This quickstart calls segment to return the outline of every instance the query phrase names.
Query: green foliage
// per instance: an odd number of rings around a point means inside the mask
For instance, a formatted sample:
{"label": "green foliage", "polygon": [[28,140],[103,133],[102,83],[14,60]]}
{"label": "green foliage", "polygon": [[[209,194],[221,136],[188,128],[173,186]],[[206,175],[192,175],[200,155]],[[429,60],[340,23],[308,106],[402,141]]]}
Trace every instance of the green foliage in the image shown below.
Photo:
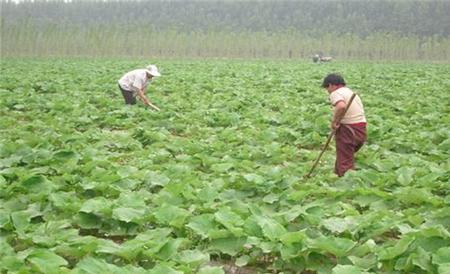
{"label": "green foliage", "polygon": [[[131,61],[38,60],[2,60],[0,87],[0,273],[188,273],[219,274],[235,267],[254,272],[319,273],[448,273],[450,266],[450,186],[448,91],[448,65],[351,63],[318,65],[304,63],[264,61],[157,61],[163,75],[149,87],[149,98],[163,110],[155,113],[141,105],[125,106],[116,83],[123,72],[145,64]],[[322,77],[331,71],[342,72],[350,86],[362,96],[369,124],[368,142],[357,155],[358,171],[351,171],[341,178],[333,176],[333,147],[326,151],[313,179],[304,179],[328,134],[331,112],[326,92],[319,87]]]}

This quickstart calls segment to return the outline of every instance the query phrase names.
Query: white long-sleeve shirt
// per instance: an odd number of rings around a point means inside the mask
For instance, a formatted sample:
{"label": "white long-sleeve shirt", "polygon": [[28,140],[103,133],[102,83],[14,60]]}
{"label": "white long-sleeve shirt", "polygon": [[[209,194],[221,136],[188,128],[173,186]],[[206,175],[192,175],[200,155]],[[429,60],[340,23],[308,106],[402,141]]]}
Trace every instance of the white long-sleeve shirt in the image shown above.
{"label": "white long-sleeve shirt", "polygon": [[131,71],[122,76],[121,78],[118,82],[122,89],[131,91],[134,93],[138,92],[139,90],[147,87],[151,80],[147,77],[147,70],[145,69],[137,69],[132,71]]}

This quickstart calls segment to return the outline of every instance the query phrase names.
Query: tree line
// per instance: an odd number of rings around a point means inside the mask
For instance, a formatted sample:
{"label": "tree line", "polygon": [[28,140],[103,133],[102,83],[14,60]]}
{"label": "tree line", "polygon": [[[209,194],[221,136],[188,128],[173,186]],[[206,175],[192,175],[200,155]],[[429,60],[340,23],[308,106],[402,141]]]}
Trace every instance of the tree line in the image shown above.
{"label": "tree line", "polygon": [[276,58],[308,58],[316,52],[347,59],[390,59],[449,60],[450,38],[450,1],[365,0],[357,1],[336,0],[332,1],[239,1],[178,1],[164,0],[142,1],[25,1],[18,3],[6,0],[1,0],[1,56],[118,56],[209,57]]}

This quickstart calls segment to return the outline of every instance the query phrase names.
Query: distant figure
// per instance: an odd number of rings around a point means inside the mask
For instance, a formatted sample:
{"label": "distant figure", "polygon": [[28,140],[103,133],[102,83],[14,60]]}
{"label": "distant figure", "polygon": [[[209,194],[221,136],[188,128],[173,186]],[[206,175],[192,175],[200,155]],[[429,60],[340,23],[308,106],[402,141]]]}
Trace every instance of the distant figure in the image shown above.
{"label": "distant figure", "polygon": [[145,95],[146,88],[151,81],[153,77],[157,77],[161,75],[155,65],[150,65],[143,69],[137,69],[129,72],[122,76],[118,83],[120,89],[125,100],[125,104],[129,104],[132,105],[136,104],[136,95],[142,100],[144,104],[153,108],[154,109],[159,111],[160,109],[154,105],[149,101]]}
{"label": "distant figure", "polygon": [[324,56],[318,55],[320,54],[315,54],[313,57],[313,61],[314,63],[321,62],[330,62],[334,59],[332,57]]}
{"label": "distant figure", "polygon": [[347,87],[343,77],[337,74],[329,74],[324,79],[322,85],[329,93],[329,99],[334,108],[333,113],[333,119],[331,123],[331,129],[335,131],[336,149],[335,173],[339,176],[343,176],[347,170],[354,169],[354,155],[363,145],[367,138],[366,127],[366,120],[363,105],[359,96],[357,94],[356,96],[348,109],[346,113],[345,112],[346,107],[350,100],[353,94],[353,91]]}
{"label": "distant figure", "polygon": [[334,59],[331,57],[323,56],[325,57],[321,57],[320,60],[322,62],[330,62]]}
{"label": "distant figure", "polygon": [[316,63],[320,61],[320,55],[319,54],[315,54],[313,57],[313,62]]}

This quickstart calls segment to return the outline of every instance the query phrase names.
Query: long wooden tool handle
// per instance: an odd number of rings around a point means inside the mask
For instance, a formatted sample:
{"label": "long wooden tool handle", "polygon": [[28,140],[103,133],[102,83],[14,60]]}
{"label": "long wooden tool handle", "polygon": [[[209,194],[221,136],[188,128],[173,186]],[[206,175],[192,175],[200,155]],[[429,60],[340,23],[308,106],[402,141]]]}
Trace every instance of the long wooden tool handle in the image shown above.
{"label": "long wooden tool handle", "polygon": [[160,109],[156,106],[149,102],[149,106],[158,111],[160,111]]}
{"label": "long wooden tool handle", "polygon": [[[308,179],[318,164],[321,157],[327,148],[331,140],[335,134],[335,130],[332,130],[328,137],[328,138],[324,146],[324,147],[316,160],[314,164],[309,172],[306,176]],[[344,111],[344,115],[343,115],[344,117],[346,113],[354,99],[356,95],[356,93],[353,93]]]}

